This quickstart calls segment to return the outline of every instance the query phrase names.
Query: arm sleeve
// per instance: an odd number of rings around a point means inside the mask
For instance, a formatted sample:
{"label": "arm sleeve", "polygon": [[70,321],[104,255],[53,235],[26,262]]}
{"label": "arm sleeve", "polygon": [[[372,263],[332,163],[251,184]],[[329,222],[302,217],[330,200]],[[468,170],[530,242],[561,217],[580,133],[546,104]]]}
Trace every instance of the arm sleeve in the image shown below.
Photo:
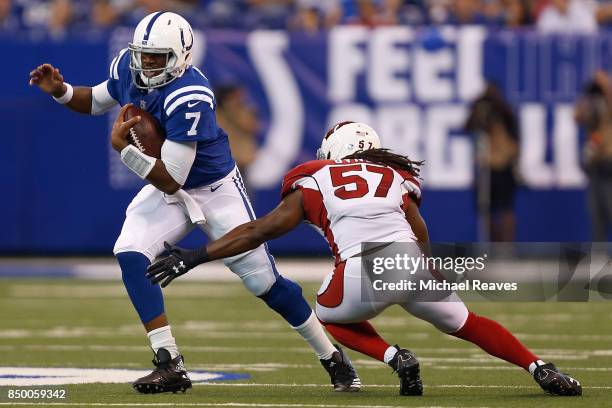
{"label": "arm sleeve", "polygon": [[99,84],[92,88],[92,98],[91,115],[99,115],[105,113],[118,103],[110,94],[107,87],[107,81]]}
{"label": "arm sleeve", "polygon": [[161,155],[161,159],[171,177],[181,186],[185,184],[190,171],[195,159],[197,147],[197,142],[178,142],[167,140],[162,144]]}

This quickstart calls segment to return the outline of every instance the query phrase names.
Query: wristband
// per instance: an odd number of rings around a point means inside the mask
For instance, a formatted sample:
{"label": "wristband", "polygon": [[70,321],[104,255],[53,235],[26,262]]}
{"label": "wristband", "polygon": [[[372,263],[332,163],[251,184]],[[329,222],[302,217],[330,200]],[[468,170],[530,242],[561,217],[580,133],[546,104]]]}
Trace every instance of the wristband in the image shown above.
{"label": "wristband", "polygon": [[142,179],[145,179],[151,171],[155,165],[156,159],[145,154],[140,151],[133,145],[129,145],[121,151],[121,161],[132,171],[136,174]]}
{"label": "wristband", "polygon": [[205,246],[201,248],[186,251],[182,252],[183,258],[189,269],[190,269],[196,266],[210,261],[210,258],[208,254],[207,250]]}
{"label": "wristband", "polygon": [[74,91],[73,87],[68,83],[64,81],[64,85],[66,85],[66,92],[61,97],[57,98],[53,96],[53,99],[57,102],[61,104],[65,104],[71,101]]}

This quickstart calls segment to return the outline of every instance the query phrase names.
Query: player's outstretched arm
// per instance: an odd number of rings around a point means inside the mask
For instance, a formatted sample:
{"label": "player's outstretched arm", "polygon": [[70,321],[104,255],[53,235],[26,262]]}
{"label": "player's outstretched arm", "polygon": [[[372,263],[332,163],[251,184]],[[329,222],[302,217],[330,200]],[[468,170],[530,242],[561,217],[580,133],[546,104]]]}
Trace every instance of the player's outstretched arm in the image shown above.
{"label": "player's outstretched arm", "polygon": [[220,259],[230,257],[247,251],[256,248],[267,241],[282,236],[297,226],[303,220],[304,216],[301,191],[297,190],[285,197],[277,207],[269,213],[263,217],[237,227],[219,239],[208,244],[206,250],[208,256],[208,260]]}
{"label": "player's outstretched arm", "polygon": [[92,88],[88,87],[72,87],[64,82],[64,78],[58,69],[47,63],[45,63],[30,72],[30,77],[29,82],[30,86],[38,86],[44,92],[54,97],[58,102],[63,104],[72,110],[80,113],[91,114],[92,102]]}
{"label": "player's outstretched arm", "polygon": [[268,240],[276,238],[283,235],[297,226],[303,219],[302,195],[301,191],[297,190],[284,198],[278,206],[264,217],[239,226],[217,240],[212,242],[204,248],[193,250],[188,250],[164,243],[170,255],[157,261],[148,268],[147,276],[154,284],[163,280],[161,287],[167,286],[173,279],[184,274],[199,264],[214,260],[233,256],[256,248]]}

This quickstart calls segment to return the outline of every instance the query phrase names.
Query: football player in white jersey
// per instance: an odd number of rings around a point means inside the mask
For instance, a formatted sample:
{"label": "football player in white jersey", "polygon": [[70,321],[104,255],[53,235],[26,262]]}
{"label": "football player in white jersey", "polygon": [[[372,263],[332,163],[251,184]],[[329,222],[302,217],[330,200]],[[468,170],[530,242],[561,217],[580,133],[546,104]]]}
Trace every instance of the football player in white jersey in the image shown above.
{"label": "football player in white jersey", "polygon": [[[332,335],[344,345],[388,364],[400,376],[400,395],[422,395],[419,361],[410,351],[391,345],[380,337],[368,321],[392,304],[397,304],[413,315],[430,323],[443,332],[474,343],[490,354],[516,365],[531,373],[538,384],[547,392],[557,395],[573,396],[582,394],[581,384],[571,377],[558,371],[553,364],[543,362],[499,323],[470,312],[454,292],[438,302],[420,302],[409,298],[402,302],[362,300],[361,242],[414,242],[427,249],[429,239],[426,225],[420,214],[421,190],[417,179],[419,163],[381,148],[379,137],[372,128],[362,123],[342,122],[330,129],[325,136],[318,154],[319,160],[307,162],[291,170],[283,180],[281,204],[266,216],[236,228],[223,237],[201,249],[191,250],[168,246],[171,255],[150,266],[148,276],[155,282],[162,281],[166,285],[198,264],[238,254],[284,234],[305,221],[316,227],[327,240],[335,257],[335,270],[325,281],[317,296],[316,314]],[[177,272],[174,268],[182,262],[188,266]]]}
{"label": "football player in white jersey", "polygon": [[[73,87],[66,82],[58,69],[46,63],[30,72],[30,84],[53,96],[56,101],[77,112],[95,115],[105,113],[118,104],[122,106],[111,134],[111,144],[128,168],[149,183],[136,196],[127,208],[125,222],[113,250],[121,268],[124,285],[145,329],[155,355],[154,372],[132,383],[136,391],[147,393],[186,391],[191,385],[165,312],[163,295],[159,286],[153,286],[145,276],[147,266],[164,251],[164,241],[176,243],[198,225],[212,240],[218,238],[240,224],[255,219],[242,179],[230,152],[227,134],[217,125],[215,115],[216,99],[209,81],[199,69],[191,64],[192,48],[196,39],[189,23],[179,15],[169,12],[154,12],[145,17],[136,27],[132,42],[115,57],[110,65],[107,79],[94,87]],[[359,389],[359,380],[350,363],[330,342],[312,310],[303,297],[299,285],[280,275],[266,245],[262,244],[245,253],[223,260],[231,271],[240,277],[246,288],[284,318],[312,347],[328,372],[336,391],[355,391]],[[163,126],[166,138],[161,149],[161,159],[156,159],[145,154],[126,140],[130,127],[138,121],[139,116],[123,122],[123,114],[130,104],[144,108]]]}

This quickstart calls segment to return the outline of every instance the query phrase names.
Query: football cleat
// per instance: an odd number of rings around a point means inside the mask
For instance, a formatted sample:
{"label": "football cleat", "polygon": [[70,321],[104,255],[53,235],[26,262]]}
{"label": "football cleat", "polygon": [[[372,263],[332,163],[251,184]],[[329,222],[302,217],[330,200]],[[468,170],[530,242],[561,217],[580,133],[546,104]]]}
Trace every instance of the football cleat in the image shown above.
{"label": "football cleat", "polygon": [[560,372],[551,362],[537,367],[533,374],[535,380],[544,391],[554,395],[565,396],[578,396],[582,395],[582,388],[580,382],[568,375]]}
{"label": "football cleat", "polygon": [[361,382],[349,358],[344,354],[342,350],[338,345],[334,344],[337,351],[333,353],[332,358],[325,360],[319,360],[328,373],[335,391],[340,392],[355,392],[360,390],[361,386]]}
{"label": "football cleat", "polygon": [[134,381],[132,385],[134,389],[140,393],[147,394],[170,392],[175,393],[179,391],[184,392],[193,386],[188,376],[184,366],[184,360],[182,355],[177,356],[176,358],[172,359],[170,354],[166,349],[160,348],[157,353],[153,361],[152,361],[156,368],[148,375]]}
{"label": "football cleat", "polygon": [[393,346],[398,350],[392,359],[388,364],[398,375],[400,379],[400,395],[408,396],[423,395],[423,387],[420,375],[420,366],[416,357],[407,349],[402,349],[397,345]]}

